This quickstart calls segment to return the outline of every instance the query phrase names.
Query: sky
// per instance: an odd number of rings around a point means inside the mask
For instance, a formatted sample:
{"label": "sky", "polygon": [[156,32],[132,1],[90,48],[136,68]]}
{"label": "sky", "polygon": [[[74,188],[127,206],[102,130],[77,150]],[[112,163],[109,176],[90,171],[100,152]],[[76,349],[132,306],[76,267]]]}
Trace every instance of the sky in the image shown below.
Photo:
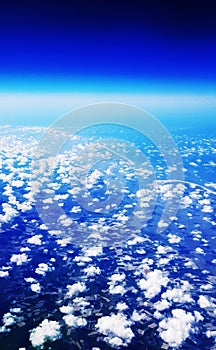
{"label": "sky", "polygon": [[31,124],[40,120],[48,124],[64,113],[80,105],[103,101],[112,101],[132,103],[147,110],[163,120],[167,116],[187,118],[200,117],[204,112],[213,119],[216,105],[216,71],[215,67],[216,57],[216,46],[215,42],[216,32],[215,14],[212,1],[199,2],[193,1],[102,1],[94,0],[48,1],[32,0],[14,2],[10,0],[1,4],[0,19],[0,41],[1,45],[0,66],[0,124],[17,122]]}

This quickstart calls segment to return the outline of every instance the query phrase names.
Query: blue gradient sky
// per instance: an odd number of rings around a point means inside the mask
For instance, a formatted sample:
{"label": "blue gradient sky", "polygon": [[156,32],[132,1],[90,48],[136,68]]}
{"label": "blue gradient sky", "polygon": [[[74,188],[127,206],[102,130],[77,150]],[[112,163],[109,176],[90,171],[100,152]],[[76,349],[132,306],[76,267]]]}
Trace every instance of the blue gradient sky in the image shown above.
{"label": "blue gradient sky", "polygon": [[198,3],[192,0],[179,2],[139,1],[124,1],[112,2],[73,0],[69,2],[48,0],[44,2],[35,0],[14,2],[10,1],[1,5],[0,22],[0,41],[1,45],[0,66],[0,124],[9,123],[23,123],[32,124],[42,122],[47,125],[60,115],[80,105],[102,101],[112,101],[132,103],[142,107],[162,119],[169,118],[202,118],[203,113],[213,120],[216,104],[215,100],[216,82],[216,47],[215,43],[216,25],[212,2]]}

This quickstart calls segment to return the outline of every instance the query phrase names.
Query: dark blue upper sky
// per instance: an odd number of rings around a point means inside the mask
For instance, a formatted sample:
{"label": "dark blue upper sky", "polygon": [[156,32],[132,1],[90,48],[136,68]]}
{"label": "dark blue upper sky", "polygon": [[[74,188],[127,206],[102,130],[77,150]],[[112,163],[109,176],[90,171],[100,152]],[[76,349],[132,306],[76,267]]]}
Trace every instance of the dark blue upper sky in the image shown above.
{"label": "dark blue upper sky", "polygon": [[85,91],[91,90],[102,91],[119,89],[126,90],[147,90],[151,91],[160,90],[161,86],[172,90],[174,85],[177,91],[198,89],[213,92],[215,87],[216,75],[215,63],[216,59],[216,32],[215,13],[212,2],[182,1],[127,1],[117,0],[116,2],[92,0],[50,1],[33,0],[12,2],[10,0],[1,4],[0,19],[0,44],[1,48],[0,63],[0,91]]}

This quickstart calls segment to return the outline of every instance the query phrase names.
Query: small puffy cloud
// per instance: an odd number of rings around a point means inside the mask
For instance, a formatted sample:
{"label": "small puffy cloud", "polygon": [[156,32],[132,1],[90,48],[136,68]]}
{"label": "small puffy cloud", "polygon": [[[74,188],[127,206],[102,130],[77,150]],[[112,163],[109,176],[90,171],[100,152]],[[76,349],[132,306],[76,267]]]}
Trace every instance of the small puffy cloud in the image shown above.
{"label": "small puffy cloud", "polygon": [[117,302],[116,309],[119,311],[123,311],[127,309],[128,309],[128,305],[124,302],[119,302],[118,304]]}
{"label": "small puffy cloud", "polygon": [[206,335],[208,338],[213,337],[216,339],[216,330],[208,330],[206,333]]}
{"label": "small puffy cloud", "polygon": [[86,188],[89,189],[91,189],[94,185],[100,178],[104,176],[104,174],[100,171],[97,169],[95,169],[88,177],[87,181],[89,182],[86,184]]}
{"label": "small puffy cloud", "polygon": [[30,244],[36,245],[40,245],[42,244],[41,237],[42,239],[42,235],[37,235],[33,236],[26,241]]}
{"label": "small puffy cloud", "polygon": [[10,204],[6,203],[2,203],[2,209],[5,214],[4,215],[0,214],[0,222],[8,222],[14,217],[18,214],[18,211],[11,206]]}
{"label": "small puffy cloud", "polygon": [[86,251],[85,249],[85,255],[88,257],[94,257],[99,255],[102,254],[103,250],[102,246],[95,246],[90,248],[89,247]]}
{"label": "small puffy cloud", "polygon": [[68,238],[58,239],[56,240],[57,244],[61,246],[61,247],[65,247],[69,244],[71,243],[71,238],[70,237],[66,237]]}
{"label": "small puffy cloud", "polygon": [[99,267],[96,267],[92,265],[84,269],[84,273],[88,276],[93,277],[91,276],[99,275],[101,272]]}
{"label": "small puffy cloud", "polygon": [[170,301],[184,303],[189,302],[193,302],[193,300],[189,291],[190,291],[191,287],[188,281],[182,281],[181,285],[177,288],[169,289],[161,295],[163,299],[167,299]]}
{"label": "small puffy cloud", "polygon": [[127,243],[130,247],[130,245],[135,245],[139,243],[143,243],[145,239],[143,237],[137,236],[132,239],[127,241]]}
{"label": "small puffy cloud", "polygon": [[122,295],[126,293],[126,290],[123,285],[119,284],[122,282],[124,282],[125,278],[126,277],[124,273],[120,274],[113,274],[110,278],[109,286],[109,290],[110,294],[120,294]]}
{"label": "small puffy cloud", "polygon": [[109,290],[110,294],[120,294],[122,295],[126,293],[126,289],[121,285],[110,285]]}
{"label": "small puffy cloud", "polygon": [[140,313],[136,310],[134,310],[132,314],[131,319],[133,322],[138,322],[144,319],[146,319],[146,314],[144,313]]}
{"label": "small puffy cloud", "polygon": [[199,247],[198,246],[195,250],[196,253],[201,254],[205,254],[203,249]]}
{"label": "small puffy cloud", "polygon": [[159,311],[162,311],[170,307],[172,305],[166,300],[160,300],[162,301],[158,301],[154,304],[154,308]]}
{"label": "small puffy cloud", "polygon": [[68,315],[63,316],[63,319],[68,326],[71,327],[75,327],[73,328],[79,327],[83,327],[87,325],[87,323],[86,319],[78,316],[75,316],[71,314],[66,314]]}
{"label": "small puffy cloud", "polygon": [[72,285],[67,285],[67,286],[68,291],[66,295],[69,299],[70,298],[75,295],[81,292],[85,291],[86,287],[84,283],[76,282],[78,283],[76,283]]}
{"label": "small puffy cloud", "polygon": [[4,326],[0,327],[0,333],[8,332],[10,331],[10,327],[17,323],[19,320],[20,319],[18,315],[21,311],[21,309],[19,308],[12,308],[11,307],[10,312],[5,313],[3,316],[3,321],[2,319],[3,325]]}
{"label": "small puffy cloud", "polygon": [[120,274],[113,274],[110,279],[111,281],[111,283],[119,283],[125,280],[125,276],[126,277],[124,273]]}
{"label": "small puffy cloud", "polygon": [[30,285],[31,290],[36,293],[40,293],[41,289],[41,287],[39,283],[34,283]]}
{"label": "small puffy cloud", "polygon": [[120,313],[116,314],[114,314],[110,316],[105,316],[98,319],[98,321],[96,325],[96,329],[101,333],[105,335],[105,341],[110,345],[114,347],[123,346],[127,346],[131,341],[134,336],[134,335],[130,327],[132,322],[129,320],[127,320],[126,316]]}
{"label": "small puffy cloud", "polygon": [[178,236],[174,234],[168,234],[168,239],[170,244],[179,243],[181,240],[182,239]]}
{"label": "small puffy cloud", "polygon": [[30,251],[31,249],[28,247],[21,247],[20,250],[20,252]]}
{"label": "small puffy cloud", "polygon": [[31,277],[28,277],[23,279],[28,283],[32,283],[37,282],[36,279],[35,279]]}
{"label": "small puffy cloud", "polygon": [[169,278],[165,276],[164,275],[162,271],[155,269],[155,270],[150,272],[146,274],[146,278],[141,279],[138,283],[138,286],[142,289],[140,290],[144,290],[144,295],[145,293],[146,298],[152,298],[159,294],[161,290],[161,287],[164,286],[164,287],[168,284],[169,280]]}
{"label": "small puffy cloud", "polygon": [[28,261],[28,256],[24,253],[20,254],[13,254],[10,259],[10,262],[15,263],[17,264],[15,265],[19,265],[18,266],[23,264],[24,263]]}
{"label": "small puffy cloud", "polygon": [[38,267],[36,268],[35,273],[41,275],[45,276],[47,274],[45,273],[54,269],[52,266],[52,268],[45,263],[39,263]]}
{"label": "small puffy cloud", "polygon": [[212,207],[208,205],[204,205],[203,210],[202,208],[202,212],[207,213],[212,213],[213,212],[213,208]]}
{"label": "small puffy cloud", "polygon": [[3,320],[4,326],[7,327],[12,325],[16,323],[17,316],[12,314],[9,312],[5,314],[4,313]]}
{"label": "small puffy cloud", "polygon": [[210,301],[209,298],[203,295],[200,295],[198,300],[198,304],[200,307],[201,308],[206,308],[214,306],[213,302]]}
{"label": "small puffy cloud", "polygon": [[64,314],[71,314],[72,313],[74,309],[71,305],[66,305],[68,306],[63,306],[59,308],[60,312]]}
{"label": "small puffy cloud", "polygon": [[168,252],[172,250],[173,249],[168,246],[164,246],[160,245],[157,247],[157,254],[162,255],[166,255],[167,253]]}
{"label": "small puffy cloud", "polygon": [[39,349],[43,349],[44,347],[44,343],[47,341],[53,341],[57,340],[61,338],[61,333],[60,328],[61,328],[60,324],[56,321],[51,321],[47,319],[46,319],[42,321],[40,325],[31,331],[30,337],[30,341],[33,347],[38,347]]}
{"label": "small puffy cloud", "polygon": [[0,278],[4,277],[8,277],[9,276],[9,272],[7,271],[0,271]]}

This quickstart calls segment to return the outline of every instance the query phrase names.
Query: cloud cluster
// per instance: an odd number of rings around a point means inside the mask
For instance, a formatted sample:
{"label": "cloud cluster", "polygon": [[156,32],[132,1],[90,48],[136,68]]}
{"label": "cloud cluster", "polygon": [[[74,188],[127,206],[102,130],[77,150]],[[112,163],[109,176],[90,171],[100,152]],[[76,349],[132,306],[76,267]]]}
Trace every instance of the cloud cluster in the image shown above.
{"label": "cloud cluster", "polygon": [[166,318],[168,319],[163,319],[159,324],[160,328],[162,329],[160,333],[160,337],[167,343],[172,347],[176,348],[180,346],[189,336],[190,333],[193,332],[193,325],[196,321],[197,319],[196,314],[195,316],[190,312],[186,312],[185,310],[179,309],[175,309],[173,310],[172,311],[172,317]]}
{"label": "cloud cluster", "polygon": [[47,341],[55,341],[61,338],[61,333],[60,328],[61,328],[60,324],[56,321],[51,321],[47,319],[44,319],[39,325],[39,326],[32,330],[30,334],[30,341],[33,347],[36,347],[42,349],[44,348],[44,343]]}
{"label": "cloud cluster", "polygon": [[130,327],[132,323],[130,320],[127,320],[126,316],[121,313],[116,313],[118,314],[113,314],[110,316],[104,316],[98,319],[98,321],[96,325],[96,329],[105,336],[105,341],[110,345],[114,347],[125,346],[127,346],[131,341],[134,336],[134,334]]}

